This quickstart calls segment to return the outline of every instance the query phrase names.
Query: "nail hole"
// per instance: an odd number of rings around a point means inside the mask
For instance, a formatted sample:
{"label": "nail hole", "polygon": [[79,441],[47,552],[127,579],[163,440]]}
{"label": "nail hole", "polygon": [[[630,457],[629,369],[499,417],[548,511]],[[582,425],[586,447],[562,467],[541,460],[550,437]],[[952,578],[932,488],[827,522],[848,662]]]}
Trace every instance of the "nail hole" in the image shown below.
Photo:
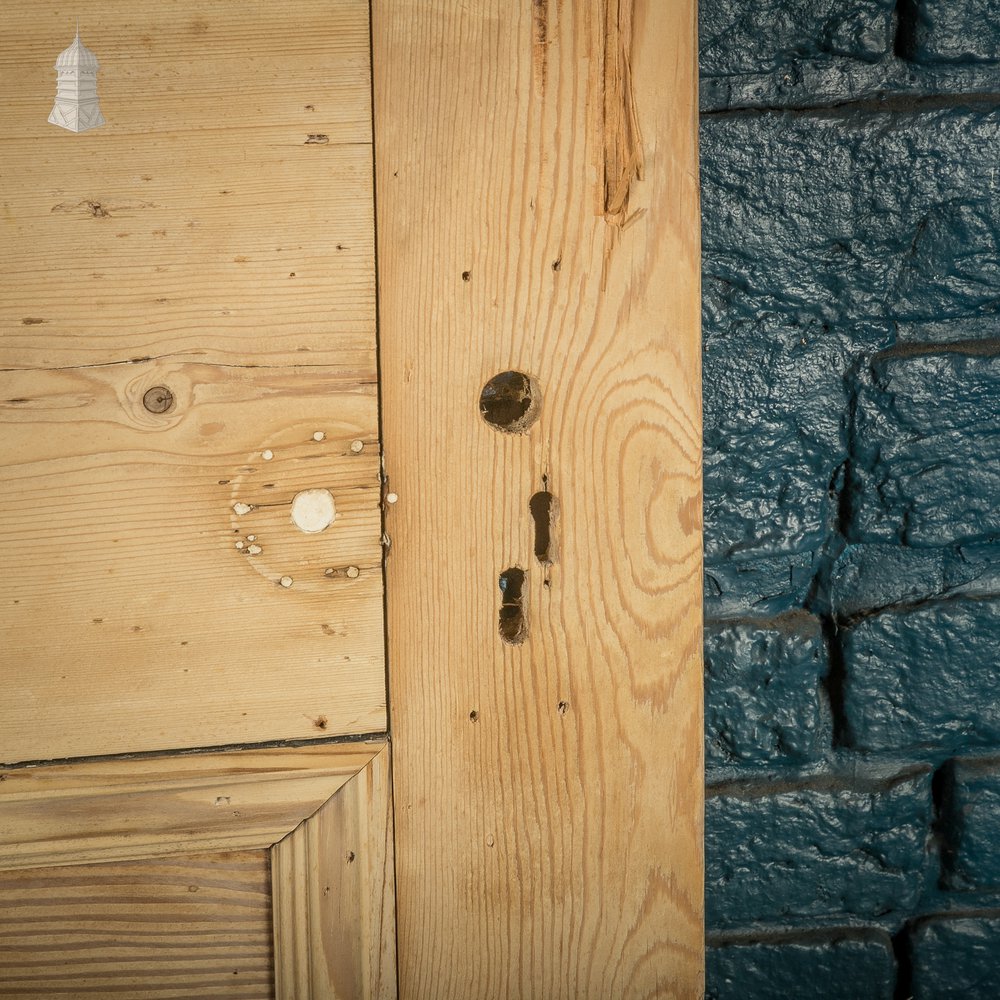
{"label": "nail hole", "polygon": [[480,413],[489,424],[506,433],[524,433],[539,417],[541,398],[539,388],[535,380],[523,373],[515,371],[506,371],[495,376],[486,383],[480,395]]}
{"label": "nail hole", "polygon": [[471,272],[467,270],[463,271],[461,277],[464,282],[469,282],[471,279]]}
{"label": "nail hole", "polygon": [[469,714],[469,718],[473,723],[477,722],[479,718],[479,714],[477,710],[472,710]]}
{"label": "nail hole", "polygon": [[503,571],[499,578],[499,587],[501,594],[501,606],[499,612],[499,631],[502,639],[509,644],[522,644],[527,636],[527,628],[522,601],[522,595],[526,573],[522,569],[515,567]]}
{"label": "nail hole", "polygon": [[546,564],[553,562],[552,541],[551,533],[552,523],[556,515],[556,500],[550,492],[544,490],[534,494],[529,500],[529,510],[533,519],[535,530],[534,553],[539,562]]}
{"label": "nail hole", "polygon": [[174,406],[174,397],[171,391],[165,386],[156,386],[146,391],[143,396],[143,404],[147,411],[156,414],[162,414],[168,412]]}
{"label": "nail hole", "polygon": [[558,701],[557,709],[560,715],[565,715],[569,708],[569,704],[564,700]]}

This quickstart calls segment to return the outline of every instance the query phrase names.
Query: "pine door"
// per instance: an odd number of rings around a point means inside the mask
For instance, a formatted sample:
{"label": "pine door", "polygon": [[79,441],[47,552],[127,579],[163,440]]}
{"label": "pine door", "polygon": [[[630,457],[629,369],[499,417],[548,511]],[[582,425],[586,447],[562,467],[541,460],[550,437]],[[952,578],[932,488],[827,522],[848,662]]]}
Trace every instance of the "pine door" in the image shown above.
{"label": "pine door", "polygon": [[684,0],[239,0],[33,0],[0,10],[0,997],[696,997],[701,989],[700,439],[694,5]]}

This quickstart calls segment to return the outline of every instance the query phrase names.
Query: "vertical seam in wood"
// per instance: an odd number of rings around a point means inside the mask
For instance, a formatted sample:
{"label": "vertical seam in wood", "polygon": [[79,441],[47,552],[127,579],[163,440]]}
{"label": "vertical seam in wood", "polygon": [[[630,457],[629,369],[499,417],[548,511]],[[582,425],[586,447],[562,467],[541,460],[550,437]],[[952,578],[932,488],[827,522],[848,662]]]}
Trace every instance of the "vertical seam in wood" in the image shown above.
{"label": "vertical seam in wood", "polygon": [[[380,474],[383,492],[387,485],[383,427],[384,419],[382,365],[383,346],[380,305],[381,299],[381,276],[379,250],[378,173],[377,169],[375,69],[375,36],[374,21],[376,0],[368,0],[369,29],[369,79],[371,119],[373,226],[373,255],[375,278],[375,358],[377,381],[377,420],[380,461]],[[385,507],[383,503],[381,513],[382,557],[381,561],[383,616],[383,660],[385,675],[386,746],[379,752],[387,754],[386,778],[390,803],[388,820],[391,826],[389,833],[392,844],[391,865],[387,865],[386,876],[393,880],[393,903],[392,907],[395,997],[400,995],[399,959],[398,908],[395,839],[395,816],[396,804],[393,792],[393,758],[389,751],[392,735],[392,713],[390,697],[390,657],[387,572],[388,554]]]}

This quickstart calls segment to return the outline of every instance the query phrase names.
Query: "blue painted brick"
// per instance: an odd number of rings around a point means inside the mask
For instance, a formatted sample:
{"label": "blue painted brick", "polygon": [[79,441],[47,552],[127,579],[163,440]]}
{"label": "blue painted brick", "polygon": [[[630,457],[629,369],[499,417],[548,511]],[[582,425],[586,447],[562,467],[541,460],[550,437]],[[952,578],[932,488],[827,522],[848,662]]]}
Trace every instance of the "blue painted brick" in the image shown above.
{"label": "blue painted brick", "polygon": [[831,583],[831,603],[836,614],[843,619],[869,611],[886,609],[895,605],[921,601],[946,594],[945,567],[947,549],[918,549],[890,544],[857,544],[848,546],[835,562]]}
{"label": "blue painted brick", "polygon": [[1000,198],[993,197],[1000,126],[1000,110],[951,108],[915,113],[872,113],[846,110],[794,115],[776,114],[713,116],[702,119],[703,235],[707,330],[722,322],[753,321],[762,315],[793,316],[809,339],[808,319],[834,325],[941,320],[995,313],[1000,277],[997,261]]}
{"label": "blue painted brick", "polygon": [[850,915],[869,919],[897,910],[908,912],[919,900],[927,867],[926,838],[931,816],[930,772],[921,770],[888,781],[855,779],[849,786],[831,780],[811,782],[779,792],[764,786],[734,785],[715,790],[706,800],[706,902],[708,927],[719,928],[746,926],[759,922],[798,923],[826,915]]}
{"label": "blue painted brick", "polygon": [[1000,301],[993,307],[984,307],[967,316],[959,316],[955,318],[933,318],[924,320],[917,318],[899,322],[895,326],[896,341],[900,344],[929,345],[966,345],[976,341],[1000,341]]}
{"label": "blue painted brick", "polygon": [[893,1000],[896,979],[896,966],[890,937],[881,930],[845,930],[837,932],[816,932],[798,937],[783,937],[777,940],[726,944],[708,948],[706,958],[706,1000],[787,1000],[807,997],[811,1000]]}
{"label": "blue painted brick", "polygon": [[908,57],[922,63],[995,63],[1000,60],[1000,24],[995,0],[914,0],[911,24],[904,24],[904,48]]}
{"label": "blue painted brick", "polygon": [[940,821],[942,835],[943,883],[949,889],[970,889],[1000,892],[1000,758],[957,760],[944,769],[944,789]]}
{"label": "blue painted brick", "polygon": [[851,533],[861,540],[890,540],[918,546],[945,545],[958,541],[988,540],[1000,536],[1000,452],[995,443],[1000,431],[1000,355],[992,354],[997,345],[956,349],[901,348],[883,355],[873,364],[871,380],[859,396],[855,436],[854,513]]}
{"label": "blue painted brick", "polygon": [[867,612],[926,602],[938,598],[956,596],[981,597],[1000,596],[1000,545],[988,544],[921,549],[891,544],[874,543],[848,545],[835,562],[831,580],[831,604],[836,615],[843,620]]}
{"label": "blue painted brick", "polygon": [[846,338],[766,317],[750,321],[736,320],[721,333],[711,327],[706,330],[704,353],[704,424],[705,546],[707,562],[768,558],[811,551],[818,547],[829,533],[835,510],[830,484],[835,469],[847,459],[843,421],[848,399],[844,379],[854,349]]}
{"label": "blue painted brick", "polygon": [[827,656],[819,621],[804,612],[792,613],[773,620],[713,623],[706,627],[705,650],[706,761],[709,768],[720,765],[803,764],[820,758],[830,738],[827,712],[820,694],[820,679],[827,671]]}
{"label": "blue painted brick", "polygon": [[702,0],[699,4],[699,66],[703,76],[730,76],[789,67],[800,59],[825,60],[835,55],[870,61],[876,60],[891,53],[894,34],[893,15],[895,0],[758,0],[750,5],[742,0]]}
{"label": "blue painted brick", "polygon": [[913,1000],[995,1000],[1000,992],[1000,916],[993,914],[953,918],[935,918],[920,922],[912,933],[910,944],[913,967],[911,990]]}
{"label": "blue painted brick", "polygon": [[703,111],[752,108],[802,108],[832,106],[865,99],[875,103],[892,95],[989,94],[996,91],[995,65],[1000,41],[1000,31],[990,0],[909,0],[898,4],[889,0],[783,0],[699,0],[700,102]]}
{"label": "blue painted brick", "polygon": [[774,616],[803,607],[808,599],[817,569],[816,552],[807,551],[757,559],[716,561],[706,568],[704,579],[704,610],[706,619],[734,617],[749,613],[762,616]]}
{"label": "blue painted brick", "polygon": [[[835,501],[838,473],[854,444],[866,449],[882,427],[861,423],[870,440],[849,439],[848,408],[863,356],[891,344],[896,323],[973,319],[996,311],[1000,293],[1000,200],[986,196],[996,172],[995,151],[1000,143],[1000,111],[948,109],[914,114],[831,113],[790,116],[771,114],[709,118],[702,125],[704,251],[705,537],[709,565],[729,560],[747,561],[815,551],[823,544],[840,512]],[[873,512],[859,509],[858,541],[894,538]],[[882,471],[862,465],[859,490]],[[863,407],[877,407],[878,400],[865,398]]]}
{"label": "blue painted brick", "polygon": [[883,612],[864,619],[841,633],[846,678],[843,693],[848,743],[857,749],[882,751],[931,750],[957,751],[963,748],[1000,744],[1000,702],[996,690],[1000,640],[1000,601],[955,598],[917,607]]}

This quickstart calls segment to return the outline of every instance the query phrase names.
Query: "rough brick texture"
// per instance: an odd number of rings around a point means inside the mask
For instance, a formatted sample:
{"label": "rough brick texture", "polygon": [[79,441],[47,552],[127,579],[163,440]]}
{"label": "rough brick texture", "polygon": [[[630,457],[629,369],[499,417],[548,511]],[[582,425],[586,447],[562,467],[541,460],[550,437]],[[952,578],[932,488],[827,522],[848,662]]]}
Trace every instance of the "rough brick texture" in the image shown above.
{"label": "rough brick texture", "polygon": [[978,917],[931,919],[920,923],[913,933],[911,940],[913,971],[911,991],[912,1000],[996,1000],[1000,986],[1000,915],[994,913]]}
{"label": "rough brick texture", "polygon": [[778,69],[796,60],[843,56],[872,61],[891,54],[894,34],[893,15],[895,0],[759,0],[755,3],[700,3],[699,46],[700,72],[707,77],[728,76]]}
{"label": "rough brick texture", "polygon": [[757,0],[700,0],[701,107],[705,112],[725,109],[828,106],[853,101],[879,101],[902,95],[917,98],[948,94],[995,94],[998,45],[995,10],[990,0],[815,0]]}
{"label": "rough brick texture", "polygon": [[775,114],[707,118],[702,124],[703,231],[708,313],[722,309],[733,319],[755,325],[775,314],[799,317],[801,336],[810,342],[828,330],[823,324],[863,324],[908,321],[995,313],[1000,276],[997,260],[1000,199],[991,195],[1000,129],[1000,111],[989,109],[952,108],[905,114],[843,110],[790,116]]}
{"label": "rough brick texture", "polygon": [[847,401],[843,378],[850,361],[840,340],[784,324],[736,320],[719,332],[706,322],[704,362],[705,425],[706,557],[710,562],[807,552],[820,545],[830,526],[833,511],[829,482],[832,472],[847,457],[840,419]]}
{"label": "rough brick texture", "polygon": [[[751,1000],[770,997],[1000,996],[1000,700],[994,691],[1000,671],[1000,52],[1000,10],[992,0],[700,0],[704,286],[706,736],[709,788],[706,821],[709,994]],[[896,965],[884,934],[894,935]],[[834,939],[848,924],[857,934]]]}
{"label": "rough brick texture", "polygon": [[940,824],[943,843],[943,883],[947,888],[955,890],[987,890],[1000,893],[1000,758],[981,760],[956,761],[942,772],[943,791]]}
{"label": "rough brick texture", "polygon": [[705,572],[705,599],[704,606],[706,619],[733,617],[749,613],[770,617],[803,607],[807,601],[816,571],[816,560],[813,551],[742,561],[732,559],[714,562]]}
{"label": "rough brick texture", "polygon": [[708,949],[706,975],[706,1000],[785,1000],[806,996],[813,1000],[892,1000],[896,981],[894,956],[889,935],[878,931],[861,932],[843,931],[774,941],[724,944]]}
{"label": "rough brick texture", "polygon": [[925,771],[885,784],[878,782],[846,788],[833,784],[760,794],[761,790],[726,789],[706,800],[706,903],[709,926],[722,928],[766,921],[778,923],[830,914],[874,918],[896,909],[908,910],[919,899],[927,863],[926,842],[931,809],[929,773]]}
{"label": "rough brick texture", "polygon": [[995,0],[911,0],[909,6],[911,18],[903,37],[901,46],[909,57],[920,63],[993,63],[1000,61],[1000,34],[997,30],[998,11]]}
{"label": "rough brick texture", "polygon": [[[855,506],[854,531],[859,540],[891,540],[918,547],[984,540],[1000,535],[1000,450],[995,446],[1000,432],[1000,355],[977,353],[972,345],[962,350],[900,349],[877,358],[872,367],[872,379],[859,398],[855,444],[856,465],[851,498]],[[997,344],[974,345],[989,352],[997,350]],[[992,267],[1000,268],[1000,252]]]}
{"label": "rough brick texture", "polygon": [[[995,152],[1000,142],[1000,111],[950,109],[918,114],[833,114],[741,116],[710,119],[702,125],[706,531],[706,553],[709,563],[814,551],[823,543],[839,513],[836,474],[851,452],[849,403],[866,355],[892,344],[897,322],[908,321],[912,335],[933,317],[965,318],[967,332],[978,315],[995,312],[1000,292],[1000,198],[983,197],[996,171]],[[953,418],[957,423],[961,406],[993,405],[993,359],[957,353],[898,358],[890,353],[883,360],[860,409],[866,479],[854,486],[873,490],[894,473],[879,466],[874,451],[885,436],[904,436],[880,410],[892,405],[882,383],[910,371],[916,407],[920,388],[932,392],[933,368],[977,368],[977,385],[955,390]],[[859,496],[861,530],[873,539],[888,537],[894,509],[882,515],[868,496]],[[961,501],[954,498],[939,518],[954,516]],[[931,545],[950,532],[941,525],[926,541]],[[972,533],[972,513],[962,531]]]}
{"label": "rough brick texture", "polygon": [[713,624],[706,629],[705,656],[706,751],[707,767],[730,764],[799,764],[820,758],[829,742],[827,716],[820,695],[820,680],[827,670],[826,651],[818,619],[803,612],[794,612],[777,619]]}
{"label": "rough brick texture", "polygon": [[900,545],[876,543],[849,545],[835,562],[831,584],[831,601],[836,614],[845,622],[865,611],[876,611],[896,605],[912,605],[938,598],[961,596],[984,597],[1000,594],[1000,546],[991,544],[950,546],[945,548],[915,548]]}
{"label": "rough brick texture", "polygon": [[931,747],[954,753],[966,747],[1000,746],[1000,700],[996,696],[997,673],[1000,666],[1000,600],[955,599],[883,612],[861,620],[842,635],[845,667],[844,707],[849,745],[860,750],[915,751]]}

